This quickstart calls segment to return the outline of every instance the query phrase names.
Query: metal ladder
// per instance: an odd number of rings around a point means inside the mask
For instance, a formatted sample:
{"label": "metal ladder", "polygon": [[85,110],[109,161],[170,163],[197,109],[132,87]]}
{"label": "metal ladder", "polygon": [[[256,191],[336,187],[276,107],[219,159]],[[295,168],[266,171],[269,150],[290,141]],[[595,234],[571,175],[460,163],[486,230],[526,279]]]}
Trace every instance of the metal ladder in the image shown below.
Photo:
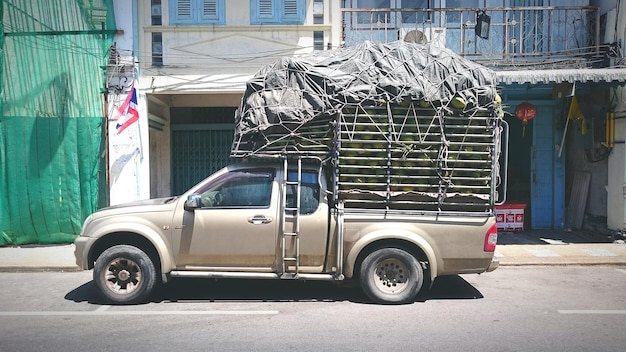
{"label": "metal ladder", "polygon": [[[283,213],[281,219],[282,238],[281,240],[282,254],[281,256],[282,266],[281,279],[295,279],[299,276],[300,256],[300,227],[301,205],[302,169],[302,160],[300,156],[293,159],[286,157],[284,160],[284,179],[282,193],[282,199]],[[291,186],[295,186],[295,206],[289,207],[287,203],[287,189]],[[294,239],[295,252],[293,256],[287,256],[287,244],[289,239]],[[295,162],[297,166],[296,171],[296,180],[289,180],[290,162]],[[287,229],[287,218],[293,219],[292,229]],[[290,262],[295,267],[294,271],[288,271]]]}

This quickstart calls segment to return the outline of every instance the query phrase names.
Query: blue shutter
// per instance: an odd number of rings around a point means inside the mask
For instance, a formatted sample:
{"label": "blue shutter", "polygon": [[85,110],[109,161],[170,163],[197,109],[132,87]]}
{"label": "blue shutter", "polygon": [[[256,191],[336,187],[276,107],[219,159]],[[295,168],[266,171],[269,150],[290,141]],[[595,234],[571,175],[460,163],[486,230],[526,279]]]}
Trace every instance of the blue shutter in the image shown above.
{"label": "blue shutter", "polygon": [[277,22],[277,6],[274,6],[279,2],[274,0],[252,0],[251,9],[252,7],[252,23],[273,23]]}
{"label": "blue shutter", "polygon": [[193,13],[192,0],[171,0],[170,3],[170,16],[172,24],[193,23]]}
{"label": "blue shutter", "polygon": [[170,0],[169,6],[170,12],[170,24],[174,25],[179,24],[191,25],[198,24],[225,24],[225,19],[224,0]]}
{"label": "blue shutter", "polygon": [[217,4],[217,0],[202,0],[201,19],[206,20],[215,20],[219,19],[218,14]]}
{"label": "blue shutter", "polygon": [[283,6],[280,21],[281,23],[290,24],[303,24],[305,17],[305,0],[283,0]]}
{"label": "blue shutter", "polygon": [[306,0],[251,0],[251,24],[303,24],[305,17],[305,10]]}
{"label": "blue shutter", "polygon": [[225,22],[224,0],[200,0],[200,8],[198,9],[199,21],[205,23],[224,24]]}

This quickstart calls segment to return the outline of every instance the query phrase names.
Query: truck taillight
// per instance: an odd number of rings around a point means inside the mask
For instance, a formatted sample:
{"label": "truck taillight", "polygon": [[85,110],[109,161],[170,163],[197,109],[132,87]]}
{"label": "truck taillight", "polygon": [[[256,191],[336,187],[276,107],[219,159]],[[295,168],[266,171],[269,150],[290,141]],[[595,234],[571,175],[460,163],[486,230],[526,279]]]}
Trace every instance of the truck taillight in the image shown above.
{"label": "truck taillight", "polygon": [[489,252],[494,252],[496,248],[497,240],[497,226],[495,222],[490,228],[485,235],[484,246],[484,251]]}

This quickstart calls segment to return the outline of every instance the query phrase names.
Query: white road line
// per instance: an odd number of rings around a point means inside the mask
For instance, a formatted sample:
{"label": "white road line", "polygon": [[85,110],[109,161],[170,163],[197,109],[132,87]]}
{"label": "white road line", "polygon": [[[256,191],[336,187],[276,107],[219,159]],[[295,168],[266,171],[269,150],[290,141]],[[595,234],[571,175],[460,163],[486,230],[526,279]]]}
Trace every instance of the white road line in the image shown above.
{"label": "white road line", "polygon": [[615,269],[618,271],[622,273],[626,274],[626,269]]}
{"label": "white road line", "polygon": [[146,315],[150,316],[167,315],[248,315],[275,315],[280,313],[274,310],[262,311],[230,311],[226,310],[222,311],[109,311],[101,310],[102,306],[96,310],[92,311],[12,311],[0,312],[0,316],[115,316],[130,315],[137,316]]}
{"label": "white road line", "polygon": [[618,315],[626,315],[626,310],[559,310],[557,311],[561,314],[599,314]]}

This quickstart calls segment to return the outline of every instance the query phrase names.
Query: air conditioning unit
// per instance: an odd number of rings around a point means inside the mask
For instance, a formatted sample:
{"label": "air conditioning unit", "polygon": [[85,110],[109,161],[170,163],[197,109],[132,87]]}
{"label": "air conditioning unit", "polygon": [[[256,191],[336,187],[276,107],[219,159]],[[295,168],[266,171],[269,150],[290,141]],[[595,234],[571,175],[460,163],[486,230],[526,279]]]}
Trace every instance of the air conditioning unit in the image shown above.
{"label": "air conditioning unit", "polygon": [[399,28],[399,40],[403,40],[407,42],[411,42],[421,44],[429,44],[437,47],[444,48],[446,47],[446,28],[440,27],[424,27],[422,28],[409,27],[405,28]]}

